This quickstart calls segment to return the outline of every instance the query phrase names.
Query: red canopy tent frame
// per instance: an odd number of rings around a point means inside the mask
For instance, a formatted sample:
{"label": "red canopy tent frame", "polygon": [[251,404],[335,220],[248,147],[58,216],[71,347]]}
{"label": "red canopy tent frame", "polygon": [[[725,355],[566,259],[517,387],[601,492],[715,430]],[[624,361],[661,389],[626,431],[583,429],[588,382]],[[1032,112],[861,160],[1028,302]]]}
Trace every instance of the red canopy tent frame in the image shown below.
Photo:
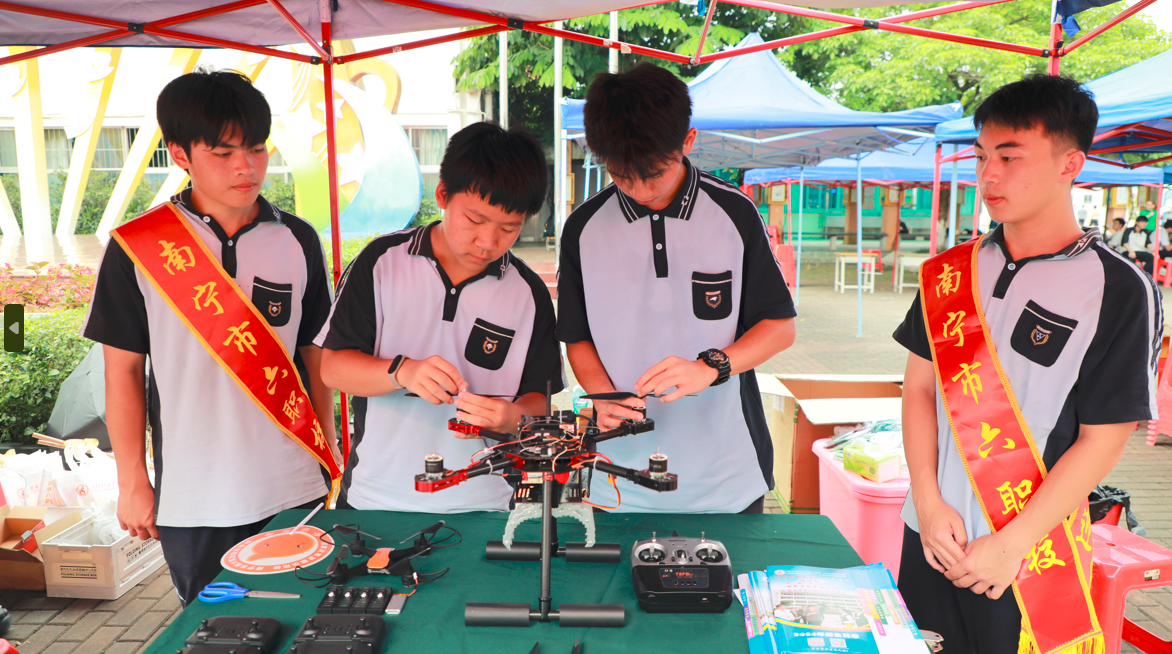
{"label": "red canopy tent frame", "polygon": [[[758,0],[711,0],[696,55],[689,56],[547,26],[545,22],[527,21],[419,0],[382,0],[394,4],[485,23],[486,27],[335,58],[332,53],[332,13],[329,0],[318,0],[321,20],[320,42],[285,9],[280,0],[241,0],[146,23],[129,23],[72,12],[65,12],[0,1],[0,10],[108,28],[106,32],[0,58],[0,66],[80,47],[91,46],[136,34],[149,34],[200,45],[232,49],[322,66],[325,97],[333,97],[333,72],[332,65],[510,30],[522,30],[684,64],[701,64],[725,58],[866,30],[882,30],[1048,58],[1051,75],[1059,72],[1059,58],[1156,1],[1142,0],[1071,44],[1063,47],[1059,25],[1053,25],[1048,49],[951,34],[902,25],[910,21],[1007,2],[1012,0],[983,0],[966,2],[874,20]],[[716,2],[841,23],[845,26],[704,55],[700,54],[714,15]],[[316,54],[308,55],[170,29],[176,25],[265,4],[272,6]],[[341,260],[334,102],[325,103],[333,272],[335,285],[341,275]],[[347,403],[342,395],[343,454],[348,459],[349,439]],[[658,0],[633,4],[629,8],[661,4],[671,0]],[[933,245],[935,241],[935,219],[933,223]]]}

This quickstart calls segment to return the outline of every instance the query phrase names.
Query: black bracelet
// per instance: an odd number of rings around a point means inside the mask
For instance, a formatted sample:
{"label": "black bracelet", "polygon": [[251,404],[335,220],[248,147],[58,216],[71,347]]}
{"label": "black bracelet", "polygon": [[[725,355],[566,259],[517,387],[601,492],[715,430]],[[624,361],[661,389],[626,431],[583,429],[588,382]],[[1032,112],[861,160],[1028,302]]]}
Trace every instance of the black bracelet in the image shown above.
{"label": "black bracelet", "polygon": [[392,362],[388,370],[388,374],[391,378],[392,382],[398,385],[397,379],[395,381],[395,375],[405,359],[407,358],[402,355],[397,355]]}

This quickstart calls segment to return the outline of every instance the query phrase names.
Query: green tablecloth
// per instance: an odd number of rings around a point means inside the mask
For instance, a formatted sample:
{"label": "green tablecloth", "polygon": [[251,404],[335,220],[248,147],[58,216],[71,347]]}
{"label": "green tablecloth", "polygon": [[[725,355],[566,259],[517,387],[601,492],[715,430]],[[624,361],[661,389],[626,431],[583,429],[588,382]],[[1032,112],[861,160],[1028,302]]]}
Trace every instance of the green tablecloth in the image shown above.
{"label": "green tablecloth", "polygon": [[[626,606],[625,628],[564,628],[555,623],[535,623],[527,627],[465,627],[463,606],[468,602],[504,602],[538,604],[540,562],[485,561],[485,542],[502,538],[507,513],[476,513],[443,515],[366,511],[320,511],[309,523],[325,530],[336,524],[359,523],[363,531],[384,538],[378,545],[390,546],[441,518],[461,532],[464,542],[416,561],[417,572],[432,572],[451,566],[448,575],[418,590],[398,616],[384,616],[388,629],[383,651],[417,654],[464,652],[492,652],[528,654],[537,640],[542,653],[568,654],[576,638],[581,640],[584,654],[627,652],[747,652],[742,609],[737,601],[723,614],[648,614],[638,608],[630,580],[629,551],[634,541],[650,537],[653,529],[662,537],[677,529],[681,536],[699,537],[701,530],[727,546],[734,574],[763,569],[769,565],[805,565],[836,568],[862,565],[862,561],[827,517],[812,515],[734,515],[596,514],[597,541],[619,543],[624,551],[621,563],[571,563],[555,558],[552,567],[553,608],[563,603],[620,603]],[[301,583],[291,573],[257,576],[223,571],[216,580],[234,582],[250,589],[301,593],[301,599],[248,598],[215,604],[192,602],[155,642],[152,651],[175,653],[203,619],[221,615],[271,616],[283,623],[281,645],[273,652],[284,653],[290,648],[296,631],[315,610],[325,591]],[[397,593],[403,590],[397,577],[365,576],[349,581],[352,586],[392,586]],[[270,530],[295,526],[308,512],[290,509],[273,518]],[[563,541],[583,541],[583,528],[574,520],[561,520],[558,529]],[[530,521],[517,528],[517,540],[539,540],[539,521]],[[324,572],[332,556],[309,569]]]}

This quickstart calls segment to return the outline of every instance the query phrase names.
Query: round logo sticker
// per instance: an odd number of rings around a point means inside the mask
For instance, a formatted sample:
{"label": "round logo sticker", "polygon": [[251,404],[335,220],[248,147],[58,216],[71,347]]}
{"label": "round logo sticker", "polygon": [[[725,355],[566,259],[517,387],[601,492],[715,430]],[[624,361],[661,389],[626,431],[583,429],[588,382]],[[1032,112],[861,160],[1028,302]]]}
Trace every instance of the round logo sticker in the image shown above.
{"label": "round logo sticker", "polygon": [[290,528],[260,533],[245,540],[232,547],[221,559],[222,566],[227,570],[247,574],[272,574],[291,571],[298,567],[306,567],[326,558],[333,550],[332,542],[322,529],[312,526],[305,526],[298,528]]}

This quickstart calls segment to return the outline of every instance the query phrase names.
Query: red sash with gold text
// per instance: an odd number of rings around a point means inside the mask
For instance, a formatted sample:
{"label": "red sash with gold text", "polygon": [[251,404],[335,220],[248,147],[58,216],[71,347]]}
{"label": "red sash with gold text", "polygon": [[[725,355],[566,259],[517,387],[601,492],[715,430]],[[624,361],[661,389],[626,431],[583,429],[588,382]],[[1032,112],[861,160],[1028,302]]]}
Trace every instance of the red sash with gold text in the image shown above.
{"label": "red sash with gold text", "polygon": [[167,201],[110,232],[138,268],[191,331],[211,356],[273,423],[303,448],[330,473],[331,485],[327,506],[331,505],[339,487],[342,472],[335,461],[306,391],[301,382],[289,353],[269,324],[195,233],[189,223],[172,203]]}
{"label": "red sash with gold text", "polygon": [[[991,530],[995,533],[1015,518],[1039,487],[1048,472],[998,360],[981,305],[977,274],[977,256],[980,238],[955,247],[926,261],[920,269],[920,293],[938,384],[954,438],[965,465],[972,486]],[[1022,563],[1013,588],[1023,618],[1019,653],[1103,653],[1103,637],[1090,595],[1092,544],[1088,506],[1086,500],[1069,516],[1036,543]]]}

